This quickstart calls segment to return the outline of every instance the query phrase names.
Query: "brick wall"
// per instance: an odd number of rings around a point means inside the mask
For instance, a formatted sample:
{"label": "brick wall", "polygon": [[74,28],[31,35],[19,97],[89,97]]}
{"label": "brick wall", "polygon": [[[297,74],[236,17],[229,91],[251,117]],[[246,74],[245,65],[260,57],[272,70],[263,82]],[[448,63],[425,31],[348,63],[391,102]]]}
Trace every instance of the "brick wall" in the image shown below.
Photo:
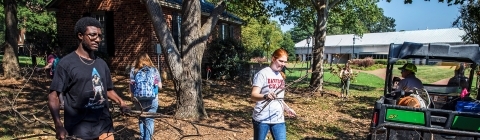
{"label": "brick wall", "polygon": [[[78,45],[78,41],[74,33],[74,26],[77,20],[81,18],[84,13],[90,13],[98,11],[113,11],[114,29],[114,42],[115,50],[114,55],[109,62],[110,68],[113,71],[124,71],[126,67],[132,63],[134,58],[139,54],[145,52],[149,53],[155,65],[160,61],[161,68],[166,70],[166,66],[163,55],[157,59],[157,54],[155,53],[154,46],[158,41],[155,35],[152,23],[149,17],[144,4],[139,0],[125,0],[121,1],[111,0],[92,0],[88,1],[78,0],[70,0],[59,3],[56,13],[57,23],[57,36],[60,44],[69,52],[73,51]],[[172,19],[172,13],[177,11],[174,9],[164,7],[163,10],[169,26]],[[240,26],[236,26],[234,30],[235,38],[240,40],[241,32]],[[216,38],[216,31],[213,31],[210,39]]]}

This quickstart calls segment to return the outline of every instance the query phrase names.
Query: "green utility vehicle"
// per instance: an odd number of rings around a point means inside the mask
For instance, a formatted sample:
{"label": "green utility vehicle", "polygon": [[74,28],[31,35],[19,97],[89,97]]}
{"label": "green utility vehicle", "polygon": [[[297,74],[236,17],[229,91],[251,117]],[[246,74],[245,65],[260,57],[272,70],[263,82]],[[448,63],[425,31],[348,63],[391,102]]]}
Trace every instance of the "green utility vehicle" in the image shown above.
{"label": "green utility vehicle", "polygon": [[[388,139],[392,139],[396,140],[427,139],[441,140],[446,139],[473,139],[477,140],[480,136],[480,106],[478,92],[473,93],[472,82],[476,73],[477,64],[480,64],[480,49],[477,44],[465,45],[431,44],[426,45],[417,43],[406,42],[402,44],[391,44],[389,48],[388,61],[385,80],[384,95],[379,98],[375,103],[373,111],[368,139],[381,140]],[[438,65],[442,63],[465,63],[466,67],[465,74],[457,75],[452,72],[452,77],[446,84],[429,84],[423,83],[424,88],[411,91],[397,91],[395,85],[394,79],[400,79],[394,76],[400,73],[397,68],[402,65],[394,65],[397,61],[403,59],[416,63],[423,62],[423,64]],[[408,98],[408,105],[398,103],[401,101],[405,103]],[[461,96],[462,91],[469,94],[466,96]],[[449,68],[439,68],[439,71],[444,70]],[[396,70],[395,74],[392,70]]]}

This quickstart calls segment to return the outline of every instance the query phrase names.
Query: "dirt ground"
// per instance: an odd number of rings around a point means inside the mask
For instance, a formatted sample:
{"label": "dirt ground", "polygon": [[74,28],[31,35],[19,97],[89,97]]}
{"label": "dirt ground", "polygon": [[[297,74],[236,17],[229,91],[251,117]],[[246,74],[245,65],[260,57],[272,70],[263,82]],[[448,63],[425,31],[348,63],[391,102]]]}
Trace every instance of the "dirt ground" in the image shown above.
{"label": "dirt ground", "polygon": [[[251,121],[251,111],[254,104],[249,98],[251,88],[248,84],[235,81],[213,81],[204,85],[203,96],[208,118],[197,121],[188,121],[165,118],[156,119],[155,130],[155,139],[212,140],[252,140],[253,132]],[[52,120],[47,105],[47,91],[50,81],[45,76],[33,74],[32,78],[27,76],[24,80],[16,80],[0,79],[0,97],[3,108],[0,108],[0,121],[0,135],[8,135],[20,139],[54,139],[54,132],[47,126],[42,124],[40,120],[53,127]],[[314,96],[306,98],[294,92],[306,92],[301,89],[297,89],[287,96],[292,99],[287,101],[294,110],[301,115],[296,119],[289,119],[287,123],[303,129],[295,130],[302,134],[302,139],[306,140],[329,139],[363,139],[368,133],[367,129],[369,122],[369,107],[363,107],[353,111],[346,109],[350,106],[340,105],[345,102],[338,99],[335,92],[318,100]],[[115,139],[124,140],[134,139],[139,136],[137,118],[133,117],[123,116],[114,110]],[[159,113],[173,115],[175,108],[175,95],[172,82],[167,80],[163,89],[159,95],[160,103]],[[130,97],[127,93],[127,80],[125,76],[118,75],[113,77],[116,92],[131,106]],[[360,97],[353,102],[367,102],[364,97]],[[320,104],[328,104],[334,108]],[[333,134],[324,134],[328,132]]]}

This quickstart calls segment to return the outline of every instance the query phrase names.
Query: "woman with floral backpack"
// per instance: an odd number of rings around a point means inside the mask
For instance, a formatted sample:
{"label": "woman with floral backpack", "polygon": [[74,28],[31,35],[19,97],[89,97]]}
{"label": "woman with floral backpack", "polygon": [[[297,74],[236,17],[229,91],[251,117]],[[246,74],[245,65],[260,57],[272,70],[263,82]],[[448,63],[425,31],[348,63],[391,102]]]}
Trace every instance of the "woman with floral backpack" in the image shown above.
{"label": "woman with floral backpack", "polygon": [[[135,110],[141,110],[145,112],[151,112],[155,113],[157,111],[159,103],[158,102],[158,97],[157,95],[159,90],[162,89],[162,85],[160,75],[158,70],[153,64],[150,58],[147,53],[143,53],[142,55],[138,56],[132,65],[130,72],[130,82],[129,86],[135,106]],[[149,118],[139,117],[140,139],[143,140],[150,140],[153,135],[154,129],[154,118]]]}

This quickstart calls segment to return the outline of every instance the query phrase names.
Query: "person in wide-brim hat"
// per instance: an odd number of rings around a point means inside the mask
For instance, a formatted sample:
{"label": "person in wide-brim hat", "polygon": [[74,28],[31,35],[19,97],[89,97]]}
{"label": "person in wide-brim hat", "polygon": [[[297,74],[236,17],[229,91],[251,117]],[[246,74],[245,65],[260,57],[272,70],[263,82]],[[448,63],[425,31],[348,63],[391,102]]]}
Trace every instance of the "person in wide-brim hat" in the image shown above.
{"label": "person in wide-brim hat", "polygon": [[398,88],[395,90],[398,91],[402,90],[406,91],[410,91],[416,88],[419,89],[425,88],[423,86],[423,85],[422,81],[415,76],[415,74],[417,71],[417,67],[412,63],[406,63],[406,64],[399,68],[397,69],[401,70],[401,74],[403,78],[398,84]]}

